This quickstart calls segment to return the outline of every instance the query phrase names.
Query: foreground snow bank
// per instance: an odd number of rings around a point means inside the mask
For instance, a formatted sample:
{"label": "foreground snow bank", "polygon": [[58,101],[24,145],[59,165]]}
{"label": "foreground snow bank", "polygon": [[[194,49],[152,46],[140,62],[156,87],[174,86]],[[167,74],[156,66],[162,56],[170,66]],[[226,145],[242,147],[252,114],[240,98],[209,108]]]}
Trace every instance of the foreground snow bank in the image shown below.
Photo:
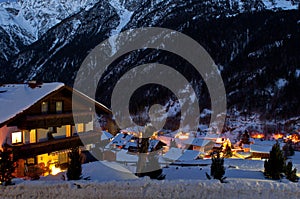
{"label": "foreground snow bank", "polygon": [[274,199],[279,198],[300,198],[300,183],[290,183],[288,182],[282,183],[274,181],[260,180],[242,180],[236,179],[228,180],[228,183],[221,184],[220,182],[213,180],[190,180],[156,181],[145,178],[145,179],[118,181],[103,182],[81,181],[71,181],[52,183],[40,181],[22,183],[14,186],[0,187],[0,198],[239,198],[243,199],[252,198],[270,198]]}

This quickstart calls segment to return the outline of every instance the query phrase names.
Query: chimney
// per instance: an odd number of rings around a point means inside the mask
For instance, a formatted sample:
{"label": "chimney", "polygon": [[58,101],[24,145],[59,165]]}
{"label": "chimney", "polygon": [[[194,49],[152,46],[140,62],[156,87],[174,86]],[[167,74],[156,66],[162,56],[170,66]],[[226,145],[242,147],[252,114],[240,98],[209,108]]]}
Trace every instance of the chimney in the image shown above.
{"label": "chimney", "polygon": [[29,81],[28,82],[28,86],[33,89],[37,87],[39,87],[40,88],[42,84],[43,83],[39,83],[35,80],[31,80]]}

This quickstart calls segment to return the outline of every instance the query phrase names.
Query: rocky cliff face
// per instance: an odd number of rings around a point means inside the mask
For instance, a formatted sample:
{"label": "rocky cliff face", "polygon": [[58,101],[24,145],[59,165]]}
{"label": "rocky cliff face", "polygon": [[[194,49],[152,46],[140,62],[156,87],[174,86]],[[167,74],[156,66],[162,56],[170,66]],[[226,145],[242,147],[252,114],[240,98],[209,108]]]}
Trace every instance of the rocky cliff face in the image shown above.
{"label": "rocky cliff face", "polygon": [[[122,0],[100,1],[93,0],[61,1],[33,1],[22,1],[12,4],[1,4],[0,15],[0,61],[1,69],[0,82],[20,82],[34,79],[42,81],[61,81],[72,86],[77,72],[83,60],[92,49],[110,36],[131,28],[148,27],[163,27],[176,30],[188,35],[200,43],[210,54],[220,69],[225,84],[228,100],[228,109],[235,107],[240,110],[255,111],[271,119],[275,114],[283,118],[300,115],[299,97],[296,91],[300,84],[300,41],[300,13],[298,9],[298,1],[260,0],[253,1],[225,0],[204,1],[168,0],[144,1]],[[205,85],[202,81],[195,81],[188,67],[178,68],[178,65],[189,65],[179,57],[160,51],[147,49],[130,53],[113,63],[111,69],[113,76],[102,81],[98,90],[98,99],[110,107],[110,96],[117,79],[134,66],[151,62],[157,62],[172,66],[180,70],[194,84],[202,102],[201,108],[210,108],[209,98]],[[137,99],[149,96],[142,92],[137,94]],[[151,96],[156,96],[154,87]],[[141,99],[140,106],[145,106]],[[140,109],[135,107],[135,112]]]}

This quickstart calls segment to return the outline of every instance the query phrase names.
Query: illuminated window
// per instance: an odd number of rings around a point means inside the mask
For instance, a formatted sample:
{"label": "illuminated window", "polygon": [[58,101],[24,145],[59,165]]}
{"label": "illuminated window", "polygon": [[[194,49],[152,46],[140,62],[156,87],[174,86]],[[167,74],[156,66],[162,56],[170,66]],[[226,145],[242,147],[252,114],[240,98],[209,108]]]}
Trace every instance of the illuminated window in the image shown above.
{"label": "illuminated window", "polygon": [[56,112],[60,113],[61,111],[62,113],[63,105],[62,101],[57,101],[56,104]]}
{"label": "illuminated window", "polygon": [[76,129],[78,134],[79,133],[84,132],[84,124],[82,123],[78,124],[76,124]]}
{"label": "illuminated window", "polygon": [[48,102],[42,102],[41,107],[41,112],[43,113],[47,113],[48,111]]}
{"label": "illuminated window", "polygon": [[66,137],[70,137],[71,135],[71,125],[66,125]]}
{"label": "illuminated window", "polygon": [[37,130],[33,129],[31,130],[30,131],[30,143],[35,143],[36,141],[36,131]]}
{"label": "illuminated window", "polygon": [[12,133],[12,144],[21,143],[22,141],[22,132],[16,132]]}
{"label": "illuminated window", "polygon": [[28,158],[27,160],[27,164],[35,164],[35,158]]}

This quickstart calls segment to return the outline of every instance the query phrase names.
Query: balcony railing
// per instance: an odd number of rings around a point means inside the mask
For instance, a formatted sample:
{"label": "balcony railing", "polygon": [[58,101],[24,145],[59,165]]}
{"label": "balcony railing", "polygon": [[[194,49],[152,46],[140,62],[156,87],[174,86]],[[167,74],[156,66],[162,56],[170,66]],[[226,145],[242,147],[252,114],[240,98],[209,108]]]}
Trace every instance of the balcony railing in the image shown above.
{"label": "balcony railing", "polygon": [[70,149],[74,147],[83,146],[83,142],[85,144],[90,143],[95,143],[100,141],[100,136],[101,136],[99,132],[83,132],[85,133],[80,133],[80,136],[76,136],[57,139],[54,139],[42,142],[26,144],[22,144],[16,145],[11,146],[13,150],[14,158],[15,160],[20,159],[24,159],[47,153],[68,149]]}

